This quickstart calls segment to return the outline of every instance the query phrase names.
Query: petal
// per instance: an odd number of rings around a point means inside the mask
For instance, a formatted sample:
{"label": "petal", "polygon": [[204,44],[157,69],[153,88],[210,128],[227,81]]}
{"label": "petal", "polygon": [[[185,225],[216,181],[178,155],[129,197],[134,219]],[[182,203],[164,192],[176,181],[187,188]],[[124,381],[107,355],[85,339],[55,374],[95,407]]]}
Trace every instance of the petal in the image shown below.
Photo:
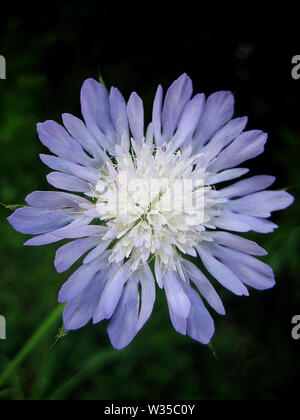
{"label": "petal", "polygon": [[91,202],[79,196],[62,192],[50,191],[35,191],[27,196],[25,200],[29,205],[35,207],[39,208],[56,209],[60,209],[65,207],[70,208],[76,208],[83,207],[87,208],[92,206]]}
{"label": "petal", "polygon": [[96,248],[91,251],[86,257],[83,262],[84,264],[88,264],[89,263],[95,259],[101,256],[107,249],[111,243],[112,242],[111,240],[107,241],[105,241],[101,240],[101,241]]}
{"label": "petal", "polygon": [[[68,237],[68,234],[73,233],[69,238],[73,238],[80,237],[77,232],[81,233],[82,226],[88,225],[92,220],[89,218],[84,216],[77,219],[68,225],[62,228],[55,230],[50,233],[43,234],[35,237],[25,242],[24,245],[29,246],[37,246],[44,245],[60,241]],[[84,234],[83,236],[89,236]]]}
{"label": "petal", "polygon": [[220,215],[214,218],[212,222],[214,226],[220,229],[222,229],[239,232],[247,232],[251,230],[251,226],[249,225],[248,220],[246,220],[238,215],[237,215],[226,208],[221,211]]}
{"label": "petal", "polygon": [[158,286],[162,289],[163,289],[163,281],[161,268],[159,263],[159,259],[157,257],[155,260],[155,275]]}
{"label": "petal", "polygon": [[190,309],[190,302],[183,289],[181,283],[177,278],[174,272],[167,270],[164,276],[164,286],[167,299],[170,306],[172,310],[178,317],[186,319],[189,313]]}
{"label": "petal", "polygon": [[64,310],[63,315],[63,319],[64,325],[66,330],[75,330],[81,328],[87,324],[92,318],[95,310],[99,301],[101,292],[102,291],[101,284],[103,281],[100,274],[97,274],[92,280],[87,288],[80,294],[68,303]]}
{"label": "petal", "polygon": [[168,149],[174,153],[186,140],[190,139],[195,130],[204,106],[205,98],[203,94],[201,95],[197,95],[190,101],[186,105],[181,116],[176,133],[171,141]]}
{"label": "petal", "polygon": [[261,131],[257,130],[253,130],[241,134],[228,146],[218,155],[216,159],[209,167],[209,171],[214,172],[218,172],[224,169],[232,168],[247,160],[251,159],[261,154],[264,150],[264,146],[266,142],[267,138],[267,134]]}
{"label": "petal", "polygon": [[142,268],[139,274],[139,278],[141,286],[141,306],[137,324],[137,330],[140,330],[148,320],[152,312],[155,300],[156,295],[155,288],[155,284],[153,276],[148,264],[145,264]]}
{"label": "petal", "polygon": [[167,142],[171,139],[177,127],[182,113],[185,106],[191,97],[193,89],[191,80],[185,73],[176,80],[173,83],[169,88],[166,95],[162,112],[163,140]]}
{"label": "petal", "polygon": [[41,154],[40,157],[43,163],[52,169],[69,175],[73,175],[86,181],[92,184],[92,185],[96,185],[99,180],[99,175],[94,168],[81,166],[62,158],[50,155],[45,155]]}
{"label": "petal", "polygon": [[220,244],[232,249],[248,254],[262,256],[267,255],[267,252],[256,243],[255,242],[233,234],[226,232],[217,231],[215,232],[208,232],[207,234],[215,240],[217,244]]}
{"label": "petal", "polygon": [[[208,143],[204,147],[201,151],[203,153],[203,157],[201,161],[205,166],[214,158],[219,154],[224,147],[225,147],[241,133],[244,129],[247,123],[247,117],[243,117],[241,118],[237,118],[230,121],[216,133]],[[195,152],[199,151],[201,147],[201,142],[195,143]]]}
{"label": "petal", "polygon": [[238,216],[240,220],[245,222],[246,223],[247,223],[251,230],[252,230],[259,233],[270,233],[274,231],[278,226],[272,222],[266,219],[255,217],[243,215],[239,215],[235,213],[234,215],[237,219]]}
{"label": "petal", "polygon": [[127,346],[135,336],[137,332],[137,326],[139,302],[138,286],[135,281],[129,281],[125,287],[124,291],[116,309],[108,326],[107,330],[113,347],[119,350]]}
{"label": "petal", "polygon": [[146,135],[146,139],[145,141],[146,145],[151,146],[153,145],[154,133],[153,123],[149,123],[148,127],[147,128]]}
{"label": "petal", "polygon": [[212,308],[218,313],[225,316],[225,310],[222,302],[220,298],[214,288],[208,280],[200,270],[193,264],[190,261],[183,259],[182,263],[184,267],[185,272],[188,277],[197,287],[200,293],[205,299]]}
{"label": "petal", "polygon": [[82,113],[88,129],[92,134],[93,136],[102,147],[109,150],[113,147],[116,142],[116,133],[111,120],[109,98],[107,90],[104,86],[93,79],[87,79],[84,83],[81,90],[81,105]]}
{"label": "petal", "polygon": [[193,289],[186,283],[184,283],[183,286],[186,293],[191,303],[191,308],[189,316],[187,320],[187,334],[192,338],[205,345],[209,344],[215,332],[214,323],[213,319],[204,305],[198,293]]}
{"label": "petal", "polygon": [[233,272],[227,267],[215,258],[213,255],[214,249],[205,249],[201,246],[197,246],[197,250],[202,261],[205,267],[210,274],[221,284],[227,289],[233,293],[240,296],[244,295],[248,296],[249,294],[246,288],[243,284]]}
{"label": "petal", "polygon": [[266,264],[249,255],[245,254],[241,252],[229,249],[222,247],[217,247],[216,253],[221,260],[238,276],[241,281],[249,286],[259,290],[265,290],[271,288],[275,285],[275,280],[273,272],[271,268]]}
{"label": "petal", "polygon": [[168,300],[168,305],[170,316],[171,321],[173,326],[175,330],[176,331],[181,334],[184,335],[186,334],[187,324],[187,319],[185,318],[179,317],[173,310]]}
{"label": "petal", "polygon": [[267,188],[274,183],[276,178],[272,176],[262,175],[260,176],[256,176],[237,182],[232,185],[225,188],[219,190],[219,194],[223,197],[230,198],[235,197],[239,197],[255,192],[262,190]]}
{"label": "petal", "polygon": [[52,172],[46,176],[48,183],[56,188],[69,191],[76,192],[89,192],[91,191],[91,187],[89,183],[81,179],[74,176],[65,174],[58,172]]}
{"label": "petal", "polygon": [[231,92],[222,91],[211,94],[208,98],[206,103],[200,120],[193,139],[197,148],[198,144],[203,145],[226,123],[232,118],[234,110],[234,98]]}
{"label": "petal", "polygon": [[243,175],[249,172],[249,169],[243,168],[234,168],[236,169],[231,169],[215,174],[211,174],[207,177],[206,181],[206,185],[211,185],[241,177]]}
{"label": "petal", "polygon": [[96,273],[105,267],[106,263],[103,259],[99,259],[87,265],[83,265],[78,269],[74,273],[62,287],[59,293],[58,301],[61,303],[65,302],[69,302],[85,290],[89,285],[92,279]]}
{"label": "petal", "polygon": [[37,124],[37,129],[41,142],[54,154],[63,158],[68,159],[76,163],[85,165],[89,166],[94,162],[83,150],[79,144],[73,139],[63,127],[54,121],[46,121],[46,122]]}
{"label": "petal", "polygon": [[115,274],[110,277],[106,285],[100,300],[97,310],[97,317],[95,320],[96,323],[99,318],[105,317],[107,319],[111,318],[119,301],[121,297],[123,292],[124,286],[130,274],[130,269],[127,265],[122,265]]}
{"label": "petal", "polygon": [[56,236],[51,233],[46,233],[32,238],[24,243],[24,246],[39,246],[46,245],[60,241],[61,239],[56,237]]}
{"label": "petal", "polygon": [[133,138],[139,143],[144,137],[144,112],[143,103],[141,99],[136,92],[133,92],[130,97],[127,106],[127,111],[130,128]]}
{"label": "petal", "polygon": [[105,155],[102,149],[96,141],[83,122],[78,118],[70,114],[66,113],[62,115],[63,122],[66,128],[71,135],[84,149],[98,160],[105,160]]}
{"label": "petal", "polygon": [[154,132],[155,142],[157,146],[161,146],[163,144],[163,140],[161,130],[161,114],[162,110],[163,94],[163,90],[161,85],[159,85],[156,93],[153,105],[152,117]]}
{"label": "petal", "polygon": [[213,223],[217,228],[228,230],[240,232],[247,232],[251,230],[261,233],[269,233],[274,231],[278,226],[272,222],[266,219],[258,217],[249,216],[232,212],[226,208],[226,211],[222,211],[221,215],[215,218]]}
{"label": "petal", "polygon": [[109,96],[110,103],[110,107],[112,120],[119,138],[119,144],[122,138],[125,140],[126,144],[129,149],[129,130],[128,125],[127,112],[126,103],[122,95],[118,89],[112,87],[110,91],[110,98]]}
{"label": "petal", "polygon": [[33,207],[24,207],[18,209],[7,219],[12,226],[19,232],[26,234],[38,234],[47,233],[57,229],[64,226],[73,221],[77,218],[77,215],[69,211],[65,210],[49,210],[41,209]]}
{"label": "petal", "polygon": [[261,191],[263,192],[254,193],[246,196],[239,199],[229,201],[227,204],[232,211],[252,216],[260,217],[264,217],[266,218],[271,216],[271,212],[283,209],[291,205],[294,199],[290,194],[285,191]]}
{"label": "petal", "polygon": [[88,251],[93,248],[99,243],[100,239],[95,237],[85,238],[76,240],[66,244],[59,248],[56,253],[55,261],[55,265],[57,272],[61,273],[67,270],[84,254]]}
{"label": "petal", "polygon": [[102,237],[105,232],[106,228],[104,226],[94,225],[87,225],[91,220],[87,218],[86,222],[84,218],[81,223],[73,223],[68,226],[51,233],[61,239],[68,239],[81,238],[91,236],[98,237]]}

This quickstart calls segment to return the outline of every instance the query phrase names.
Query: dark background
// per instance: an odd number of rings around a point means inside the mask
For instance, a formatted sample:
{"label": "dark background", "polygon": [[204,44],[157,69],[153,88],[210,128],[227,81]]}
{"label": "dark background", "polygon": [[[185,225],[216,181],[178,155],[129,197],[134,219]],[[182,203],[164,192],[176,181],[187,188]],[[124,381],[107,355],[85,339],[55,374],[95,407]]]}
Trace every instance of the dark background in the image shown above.
{"label": "dark background", "polygon": [[[10,4],[0,13],[0,53],[7,59],[7,80],[0,80],[0,201],[7,204],[23,203],[24,197],[33,190],[48,189],[45,178],[47,170],[39,160],[38,154],[46,151],[38,141],[35,123],[49,119],[59,120],[63,111],[80,115],[79,95],[81,85],[87,77],[98,78],[100,72],[108,86],[117,86],[127,99],[134,89],[144,100],[147,118],[151,117],[151,105],[157,84],[162,83],[165,88],[184,71],[193,79],[195,91],[209,94],[217,90],[232,90],[236,98],[236,116],[249,115],[249,129],[261,129],[269,133],[269,140],[264,155],[248,163],[253,174],[272,174],[278,177],[274,188],[287,188],[296,198],[295,205],[272,218],[281,228],[269,235],[245,235],[258,241],[270,254],[263,259],[275,269],[278,285],[272,291],[251,292],[251,298],[239,298],[222,290],[222,297],[227,310],[225,319],[213,314],[216,321],[216,332],[213,342],[214,351],[176,333],[171,326],[164,296],[159,294],[152,317],[128,348],[120,352],[112,349],[103,324],[91,326],[70,334],[54,343],[60,322],[49,331],[0,390],[0,399],[289,399],[297,397],[300,343],[291,338],[291,318],[300,312],[299,245],[299,186],[300,126],[299,122],[300,80],[292,80],[292,56],[300,53],[300,38],[293,20],[293,9],[287,17],[280,9],[277,16],[262,17],[259,7],[253,14],[244,3],[238,15],[222,11],[215,3],[211,11],[193,7],[188,3],[170,7],[166,12],[152,3],[138,7],[111,5],[86,0],[82,3],[61,1],[37,6]],[[57,245],[35,248],[21,247],[26,237],[15,232],[6,221],[10,211],[0,207],[0,313],[7,318],[7,341],[0,341],[0,373],[56,305],[57,292],[69,274],[58,275],[52,265]]]}

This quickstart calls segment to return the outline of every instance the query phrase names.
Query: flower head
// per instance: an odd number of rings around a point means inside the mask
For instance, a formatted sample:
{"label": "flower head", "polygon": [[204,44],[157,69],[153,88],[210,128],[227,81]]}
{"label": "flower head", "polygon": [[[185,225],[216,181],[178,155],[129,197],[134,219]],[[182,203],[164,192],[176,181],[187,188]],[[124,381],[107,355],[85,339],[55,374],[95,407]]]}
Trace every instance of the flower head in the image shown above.
{"label": "flower head", "polygon": [[214,334],[214,322],[202,299],[222,316],[226,312],[215,288],[196,264],[201,260],[205,270],[227,289],[237,295],[249,295],[247,286],[261,290],[271,288],[275,283],[273,272],[269,266],[253,257],[265,255],[265,251],[254,242],[229,232],[272,232],[277,226],[267,219],[273,211],[285,208],[293,202],[292,196],[284,191],[264,191],[275,181],[274,177],[265,175],[246,178],[224,187],[221,183],[244,176],[249,170],[236,166],[262,153],[268,136],[260,130],[244,131],[248,118],[232,118],[234,102],[231,92],[217,92],[207,98],[202,94],[192,97],[192,82],[185,73],[171,85],[163,99],[163,87],[159,86],[154,100],[152,121],[145,131],[143,103],[136,93],[132,94],[127,104],[119,91],[112,87],[109,93],[104,86],[89,78],[82,87],[81,103],[84,122],[68,113],[63,115],[64,127],[51,120],[38,125],[38,133],[41,141],[54,155],[41,155],[41,160],[53,170],[47,177],[49,184],[62,191],[36,191],[27,196],[26,201],[30,205],[15,211],[8,220],[16,230],[25,234],[37,235],[24,244],[33,246],[44,245],[66,239],[73,239],[58,249],[55,260],[57,272],[65,272],[79,259],[84,256],[83,262],[62,287],[59,294],[59,302],[68,302],[63,314],[65,329],[70,330],[81,328],[92,319],[95,324],[109,318],[108,332],[113,346],[119,350],[127,345],[150,317],[154,304],[156,291],[155,282],[165,291],[171,319],[175,330],[207,345]]}

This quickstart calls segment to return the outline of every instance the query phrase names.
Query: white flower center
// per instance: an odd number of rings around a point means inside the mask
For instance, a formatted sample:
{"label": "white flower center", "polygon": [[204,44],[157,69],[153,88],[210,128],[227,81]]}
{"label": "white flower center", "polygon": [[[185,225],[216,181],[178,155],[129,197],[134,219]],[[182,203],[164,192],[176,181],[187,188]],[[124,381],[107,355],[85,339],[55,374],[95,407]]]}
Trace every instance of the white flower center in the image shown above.
{"label": "white flower center", "polygon": [[191,156],[191,150],[187,149],[182,152],[170,153],[165,145],[157,148],[144,142],[139,147],[135,145],[132,152],[125,151],[122,147],[116,145],[116,156],[108,160],[100,171],[100,179],[93,193],[97,200],[96,206],[100,219],[106,223],[107,231],[103,238],[108,244],[112,243],[109,261],[118,263],[126,259],[134,272],[140,264],[147,263],[152,256],[158,258],[160,265],[175,270],[181,253],[196,256],[195,246],[202,240],[206,240],[204,232],[212,217],[218,213],[218,200],[214,199],[216,191],[205,185],[205,180],[208,175],[198,162],[201,155]]}

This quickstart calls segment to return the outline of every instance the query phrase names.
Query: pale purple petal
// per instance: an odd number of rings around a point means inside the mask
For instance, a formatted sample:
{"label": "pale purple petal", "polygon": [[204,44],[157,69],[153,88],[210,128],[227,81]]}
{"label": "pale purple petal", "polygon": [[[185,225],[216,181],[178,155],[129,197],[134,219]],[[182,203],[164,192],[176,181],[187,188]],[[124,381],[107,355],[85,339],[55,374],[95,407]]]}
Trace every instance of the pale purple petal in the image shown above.
{"label": "pale purple petal", "polygon": [[154,133],[153,123],[150,123],[147,128],[146,134],[146,138],[145,142],[148,146],[152,146],[153,145]]}
{"label": "pale purple petal", "polygon": [[211,185],[216,184],[222,182],[228,181],[233,179],[238,178],[245,174],[249,172],[249,169],[245,168],[234,168],[236,169],[231,169],[225,170],[222,172],[215,174],[211,174],[207,177],[206,181],[206,185]]}
{"label": "pale purple petal", "polygon": [[136,92],[133,92],[130,97],[127,106],[127,111],[130,128],[133,137],[136,141],[140,142],[144,137],[144,110],[143,103],[141,99]]}
{"label": "pale purple petal", "polygon": [[173,326],[175,330],[176,331],[181,334],[184,335],[186,334],[187,324],[187,319],[185,318],[179,317],[173,310],[171,306],[169,301],[167,301],[169,310],[170,318]]}
{"label": "pale purple petal", "polygon": [[216,228],[239,232],[247,232],[251,230],[251,226],[249,225],[248,220],[246,220],[238,215],[237,215],[226,208],[224,208],[221,212],[219,216],[215,217],[213,220],[213,224]]}
{"label": "pale purple petal", "polygon": [[106,285],[100,300],[98,312],[99,316],[104,317],[107,319],[111,318],[112,314],[113,314],[118,303],[121,297],[123,292],[124,286],[130,274],[130,269],[127,265],[122,265],[118,270],[115,275],[111,276],[108,281]]}
{"label": "pale purple petal", "polygon": [[191,303],[191,308],[190,313],[187,320],[187,334],[192,338],[196,340],[205,345],[209,344],[215,332],[214,323],[213,319],[204,305],[198,293],[193,289],[187,283],[183,283],[184,290],[188,297]]}
{"label": "pale purple petal", "polygon": [[93,79],[87,79],[84,83],[81,90],[81,105],[82,113],[88,129],[100,145],[105,149],[110,150],[116,142],[116,133],[111,118],[108,92],[104,86]]}
{"label": "pale purple petal", "polygon": [[[68,233],[72,232],[74,234],[69,237],[74,238],[80,237],[82,226],[88,225],[92,220],[84,216],[82,216],[74,220],[73,222],[62,228],[60,228],[49,233],[43,234],[35,237],[25,242],[24,245],[29,246],[37,246],[44,245],[60,241],[68,237]],[[89,236],[84,234],[83,236]]]}
{"label": "pale purple petal", "polygon": [[222,302],[220,298],[214,288],[209,281],[199,269],[193,264],[189,261],[183,258],[183,264],[185,272],[189,279],[195,284],[198,289],[200,293],[214,310],[221,315],[225,315],[225,310]]}
{"label": "pale purple petal", "polygon": [[99,179],[99,175],[95,169],[90,167],[85,167],[74,163],[69,161],[69,160],[54,156],[50,155],[45,155],[41,154],[40,157],[43,163],[53,170],[61,172],[69,175],[73,175],[84,180],[85,180],[93,185],[96,185]]}
{"label": "pale purple petal", "polygon": [[262,190],[267,188],[274,183],[276,178],[272,176],[263,175],[259,176],[255,176],[235,183],[225,188],[219,190],[219,194],[223,197],[228,198],[239,197]]}
{"label": "pale purple petal", "polygon": [[269,233],[274,231],[278,226],[269,220],[258,217],[249,216],[242,214],[234,213],[225,206],[218,217],[215,217],[213,222],[215,226],[221,229],[230,230],[237,232],[248,232],[251,230],[261,233]]}
{"label": "pale purple petal", "polygon": [[93,248],[99,243],[100,239],[95,237],[89,237],[87,238],[79,239],[66,244],[59,248],[56,253],[55,260],[55,267],[57,272],[61,273],[67,270],[83,255],[88,251]]}
{"label": "pale purple petal", "polygon": [[169,88],[166,94],[162,112],[163,141],[169,142],[171,139],[177,127],[182,113],[185,106],[191,97],[193,89],[191,80],[185,73],[176,80],[173,83]]}
{"label": "pale purple petal", "polygon": [[181,284],[180,280],[177,278],[176,273],[167,270],[163,277],[165,291],[168,302],[173,311],[178,317],[183,318],[187,318],[190,310],[190,304],[189,300],[184,291]]}
{"label": "pale purple petal", "polygon": [[204,106],[205,98],[203,94],[201,96],[200,94],[195,96],[192,100],[187,103],[183,111],[179,121],[177,130],[169,145],[168,150],[174,152],[187,140],[191,139],[192,134],[193,134],[196,127]]}
{"label": "pale purple petal", "polygon": [[124,291],[115,311],[109,324],[107,330],[113,347],[119,350],[127,346],[135,336],[137,332],[137,327],[139,303],[139,299],[138,286],[135,281],[129,281],[125,287]]}
{"label": "pale purple petal", "polygon": [[58,299],[60,303],[66,302],[70,301],[80,294],[87,287],[88,287],[94,275],[99,271],[105,267],[105,263],[101,258],[87,265],[83,265],[78,268],[71,276],[68,280],[62,287],[59,293],[59,297]]}
{"label": "pale purple petal", "polygon": [[290,194],[285,191],[262,191],[260,192],[251,194],[236,200],[230,200],[227,204],[230,209],[235,212],[245,214],[250,216],[263,217],[265,218],[270,217],[272,212],[283,209],[289,206],[295,200]]}
{"label": "pale purple petal", "polygon": [[97,246],[97,247],[90,252],[85,258],[83,262],[84,264],[88,264],[89,263],[95,259],[100,257],[107,249],[111,243],[113,241],[109,240],[107,241],[101,240],[101,241]]}
{"label": "pale purple petal", "polygon": [[98,162],[105,159],[105,155],[102,149],[97,142],[93,136],[89,131],[84,123],[78,118],[70,114],[66,113],[62,115],[64,125],[73,138],[89,153],[93,156]]}
{"label": "pale purple petal", "polygon": [[110,91],[110,98],[109,96],[110,103],[111,117],[117,133],[119,140],[120,144],[122,137],[129,149],[129,132],[126,103],[122,95],[118,89],[112,87]]}
{"label": "pale purple petal", "polygon": [[68,159],[76,163],[81,164],[88,166],[93,164],[93,160],[84,152],[82,148],[68,133],[62,126],[57,123],[53,121],[46,121],[46,122],[37,124],[37,129],[41,142],[54,154],[63,158]]}
{"label": "pale purple petal", "polygon": [[91,236],[98,237],[102,237],[106,229],[104,226],[94,225],[86,225],[91,221],[88,217],[87,219],[83,218],[79,223],[74,223],[64,228],[63,228],[51,233],[61,239],[68,239],[81,238]]}
{"label": "pale purple petal", "polygon": [[233,213],[234,217],[239,219],[244,222],[247,223],[251,230],[252,230],[259,233],[270,233],[274,231],[274,230],[278,228],[278,225],[274,224],[274,223],[267,219],[256,217],[244,215],[239,215],[235,213]]}
{"label": "pale purple petal", "polygon": [[161,129],[161,114],[162,110],[163,94],[163,90],[161,85],[159,85],[156,93],[153,105],[152,118],[153,123],[154,131],[155,142],[157,146],[161,146],[163,143],[163,141]]}
{"label": "pale purple petal", "polygon": [[233,250],[218,246],[216,249],[216,254],[220,260],[229,267],[231,271],[235,273],[236,276],[247,285],[256,289],[261,290],[265,290],[271,288],[275,285],[275,280],[274,275],[272,269],[268,265],[257,259],[251,256],[238,251]]}
{"label": "pale purple petal", "polygon": [[208,272],[226,288],[233,293],[240,296],[248,296],[249,294],[247,289],[234,273],[227,267],[215,258],[213,254],[214,250],[212,249],[203,249],[205,248],[197,245],[197,250],[202,261],[204,265]]}
{"label": "pale purple petal", "polygon": [[267,255],[267,252],[262,248],[255,242],[233,234],[228,232],[215,231],[217,232],[210,232],[206,234],[212,237],[217,244],[223,245],[227,247],[244,253],[253,255],[262,256]]}
{"label": "pale purple petal", "polygon": [[209,96],[207,100],[201,117],[198,124],[193,140],[197,148],[199,143],[199,145],[203,145],[225,124],[232,118],[234,110],[234,99],[232,93],[224,91],[214,93]]}
{"label": "pale purple petal", "polygon": [[[247,117],[243,117],[241,118],[237,118],[230,121],[215,134],[209,142],[205,145],[201,151],[203,153],[203,157],[201,161],[204,165],[206,165],[219,154],[224,147],[225,147],[240,134],[244,129],[247,123]],[[200,151],[201,146],[201,142],[195,143],[193,139],[195,146],[195,152]]]}
{"label": "pale purple petal", "polygon": [[48,233],[37,236],[36,236],[30,239],[24,243],[24,246],[41,246],[46,245],[60,241],[61,239],[56,237],[56,236],[51,233]]}
{"label": "pale purple petal", "polygon": [[35,191],[28,195],[24,200],[31,206],[39,208],[56,209],[60,209],[65,207],[70,208],[74,208],[78,209],[81,206],[85,208],[92,206],[91,202],[82,197],[67,193],[55,191]]}
{"label": "pale purple petal", "polygon": [[95,310],[99,301],[101,292],[101,284],[103,281],[99,272],[92,280],[83,292],[70,301],[65,308],[63,314],[63,318],[64,326],[66,330],[75,330],[81,328],[87,324],[92,318]]}
{"label": "pale purple petal", "polygon": [[47,175],[47,180],[49,184],[59,189],[74,192],[90,192],[91,188],[89,183],[79,178],[72,175],[69,175],[58,172],[51,172],[51,173]]}
{"label": "pale purple petal", "polygon": [[274,231],[278,226],[272,222],[268,220],[263,218],[250,216],[242,214],[235,213],[228,209],[229,208],[224,208],[221,213],[219,217],[214,218],[214,225],[219,228],[222,229],[240,232],[247,232],[251,230],[261,233],[269,233]]}
{"label": "pale purple petal", "polygon": [[141,286],[141,306],[137,324],[137,330],[140,330],[148,320],[152,312],[155,300],[156,293],[155,290],[155,284],[153,276],[148,264],[143,266],[139,274],[139,279]]}
{"label": "pale purple petal", "polygon": [[77,215],[69,211],[65,210],[55,210],[43,209],[32,207],[24,207],[18,209],[7,219],[12,226],[19,232],[26,234],[38,234],[47,233],[57,229],[66,225],[73,221],[77,218]]}
{"label": "pale purple petal", "polygon": [[157,257],[155,260],[154,271],[155,269],[155,275],[157,283],[161,290],[162,288],[163,290],[163,284],[162,271],[159,263],[159,259]]}
{"label": "pale purple petal", "polygon": [[220,152],[216,159],[209,167],[209,171],[218,172],[224,169],[232,168],[247,160],[251,159],[257,156],[263,152],[265,144],[267,140],[267,134],[261,131],[257,130],[253,130],[241,134],[228,146],[224,150]]}

